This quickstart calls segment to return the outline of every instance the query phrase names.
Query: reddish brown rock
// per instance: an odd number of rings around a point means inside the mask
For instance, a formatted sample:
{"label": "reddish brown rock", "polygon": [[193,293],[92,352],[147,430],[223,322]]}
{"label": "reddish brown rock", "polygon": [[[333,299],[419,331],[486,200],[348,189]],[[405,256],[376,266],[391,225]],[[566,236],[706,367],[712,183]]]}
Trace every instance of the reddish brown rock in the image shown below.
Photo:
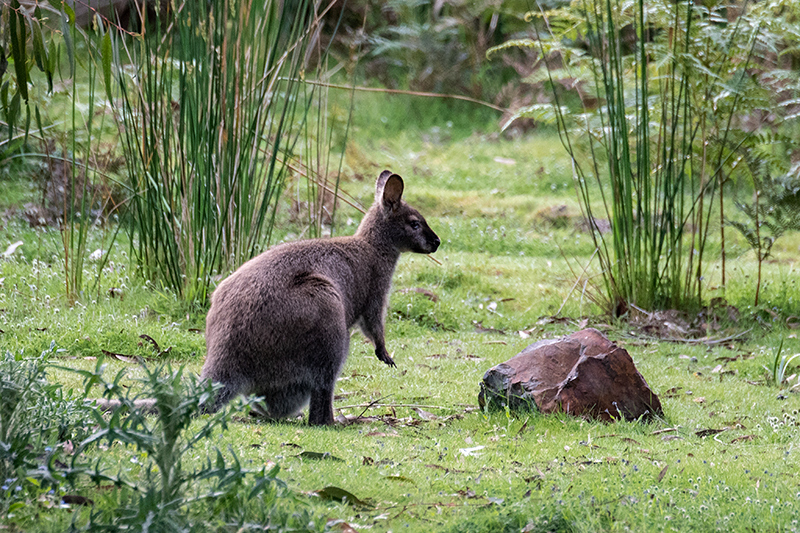
{"label": "reddish brown rock", "polygon": [[589,328],[559,339],[536,342],[511,359],[488,370],[483,378],[479,400],[480,406],[501,407],[508,405],[510,409],[533,407],[545,413],[562,411],[573,415],[608,421],[624,418],[628,420],[645,419],[664,415],[659,399],[650,389],[625,349],[619,347],[596,330]]}

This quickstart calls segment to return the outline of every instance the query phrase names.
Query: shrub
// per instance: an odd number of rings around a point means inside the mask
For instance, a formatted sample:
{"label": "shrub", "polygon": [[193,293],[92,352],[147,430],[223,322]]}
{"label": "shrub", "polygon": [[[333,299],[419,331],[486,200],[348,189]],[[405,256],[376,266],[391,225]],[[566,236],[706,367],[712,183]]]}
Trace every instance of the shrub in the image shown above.
{"label": "shrub", "polygon": [[64,392],[60,385],[49,383],[46,378],[47,356],[54,351],[54,346],[36,358],[25,358],[22,353],[15,354],[5,351],[0,358],[0,482],[0,515],[12,515],[18,510],[24,508],[28,499],[59,484],[48,474],[45,464],[55,460],[59,453],[59,446],[69,440],[79,439],[86,435],[91,418],[80,397]]}

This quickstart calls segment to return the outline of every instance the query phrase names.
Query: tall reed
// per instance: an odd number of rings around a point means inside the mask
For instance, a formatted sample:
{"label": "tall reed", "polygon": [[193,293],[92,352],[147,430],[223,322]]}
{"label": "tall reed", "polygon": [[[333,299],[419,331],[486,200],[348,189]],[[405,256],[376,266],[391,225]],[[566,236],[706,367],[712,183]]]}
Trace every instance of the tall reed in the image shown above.
{"label": "tall reed", "polygon": [[276,220],[276,207],[286,184],[288,165],[305,136],[303,125],[313,104],[313,91],[301,91],[310,45],[320,24],[321,4],[316,0],[302,0],[290,3],[273,0],[233,0],[229,2],[174,2],[154,21],[145,21],[146,32],[134,40],[121,40],[115,51],[114,72],[121,97],[120,121],[132,195],[130,206],[130,229],[134,252],[146,275],[166,285],[188,301],[205,301],[214,275],[231,270],[260,251],[269,240]]}
{"label": "tall reed", "polygon": [[[6,47],[13,64],[13,74],[0,88],[0,109],[5,122],[1,124],[6,133],[0,141],[0,165],[16,157],[44,160],[47,186],[54,194],[42,199],[42,210],[59,213],[57,221],[61,234],[65,294],[69,303],[74,303],[85,290],[84,271],[90,228],[109,211],[106,177],[97,169],[96,156],[107,132],[104,100],[97,85],[98,66],[101,56],[99,44],[104,38],[102,23],[98,18],[97,32],[87,32],[77,26],[75,13],[69,3],[53,1],[50,5],[20,6],[18,0],[13,0],[0,7],[0,20],[10,39],[0,47],[4,54]],[[70,103],[63,122],[55,126],[46,122],[47,104],[51,101],[54,77],[61,78]],[[111,238],[102,244],[107,252],[117,233],[112,232]],[[100,266],[94,286],[99,287]],[[102,253],[102,264],[108,256]],[[0,79],[6,73],[3,67]]]}
{"label": "tall reed", "polygon": [[[622,315],[632,304],[646,308],[697,308],[702,304],[710,230],[720,231],[723,288],[725,283],[724,186],[731,170],[732,132],[745,95],[754,85],[747,73],[761,28],[745,16],[729,22],[725,17],[726,4],[715,3],[709,7],[686,0],[678,2],[652,1],[582,0],[565,9],[529,14],[545,23],[538,38],[511,42],[501,46],[537,47],[545,57],[561,59],[562,67],[552,67],[550,60],[542,77],[555,89],[558,80],[569,79],[580,88],[581,105],[571,111],[558,90],[553,90],[554,114],[563,144],[571,157],[578,196],[598,251],[603,283],[602,302],[607,311]],[[544,115],[540,105],[519,111],[519,117]],[[612,231],[604,234],[597,223],[602,217],[609,220]]]}

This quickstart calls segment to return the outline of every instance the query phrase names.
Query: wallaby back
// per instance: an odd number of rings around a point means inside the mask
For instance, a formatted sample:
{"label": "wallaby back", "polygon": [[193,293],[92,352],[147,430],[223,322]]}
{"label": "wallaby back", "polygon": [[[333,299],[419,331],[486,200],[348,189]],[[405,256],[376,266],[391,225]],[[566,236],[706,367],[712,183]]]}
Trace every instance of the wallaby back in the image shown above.
{"label": "wallaby back", "polygon": [[331,424],[333,420],[332,402],[334,385],[349,352],[349,329],[356,323],[374,344],[377,358],[391,366],[395,366],[384,344],[384,317],[393,273],[401,252],[434,253],[441,242],[420,213],[401,200],[404,186],[401,176],[384,171],[377,180],[375,200],[354,236],[300,241],[276,246],[247,262],[218,286],[213,295],[206,328],[207,355],[201,377],[221,383],[223,387],[209,411],[215,410],[238,394],[253,394],[263,397],[268,418],[278,418],[296,414],[310,401],[309,424]]}

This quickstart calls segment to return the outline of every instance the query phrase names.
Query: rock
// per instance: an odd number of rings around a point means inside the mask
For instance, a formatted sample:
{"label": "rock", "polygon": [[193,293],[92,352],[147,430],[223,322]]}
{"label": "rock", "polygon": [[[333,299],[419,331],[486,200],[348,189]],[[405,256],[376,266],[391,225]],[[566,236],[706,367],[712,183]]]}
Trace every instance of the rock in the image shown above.
{"label": "rock", "polygon": [[664,415],[659,399],[650,389],[625,349],[619,347],[595,329],[589,328],[559,339],[536,342],[511,359],[488,370],[484,375],[479,396],[479,405],[502,408],[506,404],[510,409],[535,408],[546,414],[561,411],[577,416],[608,421],[624,418],[628,420],[647,419]]}

